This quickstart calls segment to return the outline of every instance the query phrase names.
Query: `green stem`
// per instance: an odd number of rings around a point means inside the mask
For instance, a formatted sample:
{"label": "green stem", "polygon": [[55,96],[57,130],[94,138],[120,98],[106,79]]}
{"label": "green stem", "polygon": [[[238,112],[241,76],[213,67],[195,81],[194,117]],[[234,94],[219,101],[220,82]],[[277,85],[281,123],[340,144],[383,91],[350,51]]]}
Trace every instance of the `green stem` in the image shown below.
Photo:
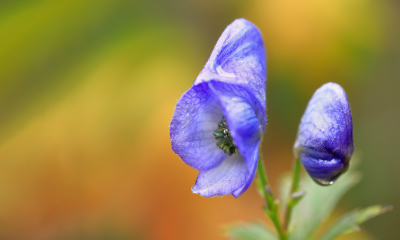
{"label": "green stem", "polygon": [[287,207],[284,219],[283,228],[286,234],[288,233],[288,229],[290,222],[293,207],[299,202],[292,199],[292,194],[298,191],[299,189],[299,185],[301,168],[301,164],[299,159],[298,157],[295,161],[293,170],[293,174],[292,185],[291,190],[289,194],[287,203]]}
{"label": "green stem", "polygon": [[279,221],[277,212],[278,208],[273,196],[268,190],[267,192],[268,182],[267,177],[263,163],[261,156],[260,154],[259,156],[258,167],[257,166],[258,175],[260,179],[262,187],[261,188],[264,198],[267,204],[267,206],[264,210],[267,216],[270,218],[274,225],[278,233],[280,240],[286,240],[286,237],[282,229],[281,225]]}

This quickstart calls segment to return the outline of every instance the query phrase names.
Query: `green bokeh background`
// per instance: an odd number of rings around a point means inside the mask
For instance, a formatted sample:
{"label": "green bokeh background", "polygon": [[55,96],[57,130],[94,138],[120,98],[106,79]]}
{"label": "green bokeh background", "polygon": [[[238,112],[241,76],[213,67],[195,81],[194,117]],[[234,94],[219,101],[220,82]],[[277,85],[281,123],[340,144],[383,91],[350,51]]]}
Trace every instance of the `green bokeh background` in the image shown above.
{"label": "green bokeh background", "polygon": [[399,178],[400,110],[400,3],[394,0],[307,0],[303,1],[285,0],[219,0],[215,1],[153,0],[63,0],[19,1],[3,0],[0,4],[0,239],[223,239],[221,226],[234,221],[260,219],[267,222],[261,211],[262,202],[253,186],[238,199],[228,196],[221,198],[205,199],[190,192],[198,173],[184,164],[170,149],[169,126],[175,105],[181,94],[189,88],[206,61],[221,33],[234,19],[244,17],[256,24],[263,34],[268,56],[267,105],[268,123],[262,150],[274,190],[279,175],[291,169],[292,147],[300,118],[312,93],[325,82],[333,81],[342,85],[348,94],[353,114],[355,148],[362,161],[360,165],[364,178],[341,202],[333,217],[337,218],[347,210],[379,203],[395,205],[393,211],[363,224],[362,231],[341,239],[397,239],[400,216],[397,206],[400,202]]}

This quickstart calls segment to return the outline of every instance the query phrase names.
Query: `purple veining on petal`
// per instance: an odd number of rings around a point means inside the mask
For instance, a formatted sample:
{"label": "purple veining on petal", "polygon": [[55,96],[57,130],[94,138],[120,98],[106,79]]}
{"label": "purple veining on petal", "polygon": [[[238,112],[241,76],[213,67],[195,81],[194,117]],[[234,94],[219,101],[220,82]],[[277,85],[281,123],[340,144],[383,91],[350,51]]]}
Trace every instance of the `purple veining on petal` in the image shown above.
{"label": "purple veining on petal", "polygon": [[[208,61],[190,89],[183,95],[177,104],[170,128],[171,143],[173,151],[179,155],[186,164],[200,171],[197,181],[192,191],[206,197],[220,196],[232,194],[236,197],[243,193],[253,181],[258,161],[259,142],[266,127],[266,98],[265,85],[266,67],[265,50],[260,32],[253,24],[244,19],[238,19],[228,26],[218,41]],[[234,143],[241,153],[230,156],[217,147],[213,134],[222,117],[225,117]]]}
{"label": "purple veining on petal", "polygon": [[353,139],[352,119],[351,112],[347,97],[343,89],[338,84],[332,83],[327,83],[318,89],[313,95],[301,120],[296,141],[294,146],[305,168],[313,178],[319,179],[325,181],[334,181],[339,175],[347,170],[349,161],[354,150]]}

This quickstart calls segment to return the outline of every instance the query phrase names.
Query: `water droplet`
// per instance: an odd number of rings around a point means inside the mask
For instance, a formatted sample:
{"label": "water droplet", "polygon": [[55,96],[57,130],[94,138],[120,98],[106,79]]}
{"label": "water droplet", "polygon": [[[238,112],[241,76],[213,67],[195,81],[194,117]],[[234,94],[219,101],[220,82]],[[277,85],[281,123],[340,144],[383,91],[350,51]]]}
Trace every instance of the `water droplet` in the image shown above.
{"label": "water droplet", "polygon": [[312,178],[316,183],[322,186],[327,186],[331,185],[336,181],[332,180],[334,181],[328,181],[316,178]]}

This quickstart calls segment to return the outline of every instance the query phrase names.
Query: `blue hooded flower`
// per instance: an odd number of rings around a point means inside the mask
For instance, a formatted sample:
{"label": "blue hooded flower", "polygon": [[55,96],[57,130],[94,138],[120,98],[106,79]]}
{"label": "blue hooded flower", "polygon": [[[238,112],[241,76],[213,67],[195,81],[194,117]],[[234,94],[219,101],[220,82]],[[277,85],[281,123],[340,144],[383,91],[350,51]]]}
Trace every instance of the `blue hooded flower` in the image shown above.
{"label": "blue hooded flower", "polygon": [[172,149],[188,165],[200,171],[192,191],[205,197],[221,196],[231,194],[236,197],[243,193],[253,181],[257,167],[259,151],[259,144],[266,127],[266,57],[261,35],[256,26],[244,19],[237,19],[227,27],[218,41],[209,59],[189,90],[183,94],[176,106],[173,118],[170,127],[170,134]]}
{"label": "blue hooded flower", "polygon": [[349,161],[354,151],[353,138],[353,129],[351,112],[348,100],[346,94],[340,85],[333,83],[326,83],[316,91],[309,102],[306,110],[301,120],[296,141],[294,147],[303,165],[313,179],[318,183],[322,185],[330,185],[343,173],[348,170]]}

